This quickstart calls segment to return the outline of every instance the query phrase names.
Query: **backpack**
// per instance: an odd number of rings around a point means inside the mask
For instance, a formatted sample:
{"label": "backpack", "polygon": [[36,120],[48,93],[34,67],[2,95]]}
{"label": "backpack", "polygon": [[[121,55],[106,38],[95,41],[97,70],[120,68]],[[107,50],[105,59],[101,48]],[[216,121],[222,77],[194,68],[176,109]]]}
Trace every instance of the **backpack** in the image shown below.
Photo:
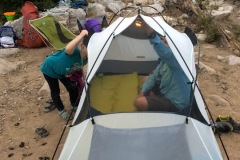
{"label": "backpack", "polygon": [[39,14],[38,9],[32,2],[28,1],[26,1],[21,9],[21,12],[23,16],[23,38],[20,40],[18,42],[19,45],[28,48],[33,48],[42,47],[44,44],[44,38],[30,25],[29,20],[32,20],[40,17]]}
{"label": "backpack", "polygon": [[78,0],[70,3],[71,8],[76,9],[80,8],[84,8],[84,6],[88,6],[88,1],[86,0]]}
{"label": "backpack", "polygon": [[1,41],[0,45],[1,47],[6,48],[16,47],[16,43],[15,42],[17,39],[16,34],[12,27],[10,26],[2,26],[0,29],[0,43]]}

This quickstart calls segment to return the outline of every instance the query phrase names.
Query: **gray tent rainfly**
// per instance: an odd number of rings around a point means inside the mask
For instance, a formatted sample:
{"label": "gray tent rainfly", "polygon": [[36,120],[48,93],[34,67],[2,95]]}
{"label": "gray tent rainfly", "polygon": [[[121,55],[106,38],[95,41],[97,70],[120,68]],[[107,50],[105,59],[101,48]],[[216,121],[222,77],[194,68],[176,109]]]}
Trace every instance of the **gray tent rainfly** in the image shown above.
{"label": "gray tent rainfly", "polygon": [[[74,160],[78,159],[85,160],[135,160],[168,160],[176,159],[181,160],[219,160],[223,159],[210,124],[205,104],[196,79],[197,75],[194,57],[194,47],[192,41],[186,33],[180,32],[175,29],[165,22],[163,18],[159,16],[152,17],[143,14],[140,6],[133,9],[137,14],[131,17],[127,16],[118,18],[101,32],[93,34],[88,45],[88,69],[85,81],[85,87],[80,99],[80,102],[63,148],[59,158],[61,160]],[[189,103],[189,109],[184,113],[158,112],[138,112],[133,109],[127,110],[123,102],[131,100],[131,87],[134,84],[140,85],[136,81],[140,76],[149,74],[155,68],[158,57],[149,40],[146,36],[146,31],[144,27],[148,25],[160,35],[165,37],[175,57],[189,80],[192,89],[191,100]],[[123,86],[129,82],[133,83],[124,92],[126,96],[119,101],[119,95],[122,88],[113,88],[116,82],[119,86]],[[125,83],[117,82],[126,75],[130,75],[134,72],[137,78],[133,78],[125,79]],[[116,93],[112,94],[102,92],[111,86]],[[105,101],[111,101],[113,108],[106,110],[110,105]],[[115,107],[116,103],[121,103],[120,109]],[[102,112],[102,114],[96,114],[95,109]],[[85,119],[87,111],[90,117]],[[96,100],[96,95],[101,98]],[[112,99],[117,100],[112,103]],[[121,108],[126,110],[121,112]]]}

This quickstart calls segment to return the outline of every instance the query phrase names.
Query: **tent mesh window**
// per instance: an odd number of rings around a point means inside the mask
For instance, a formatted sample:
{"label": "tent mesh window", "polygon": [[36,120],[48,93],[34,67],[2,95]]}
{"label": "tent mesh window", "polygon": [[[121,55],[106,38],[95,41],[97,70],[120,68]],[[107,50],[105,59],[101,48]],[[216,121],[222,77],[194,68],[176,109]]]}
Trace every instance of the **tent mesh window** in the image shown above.
{"label": "tent mesh window", "polygon": [[[181,124],[177,125],[160,127],[145,128],[135,129],[119,129],[107,128],[99,125],[95,125],[93,132],[89,156],[89,160],[105,160],[109,159],[120,160],[131,160],[135,159],[140,160],[159,160],[159,158],[172,160],[173,159],[183,160],[192,159],[187,141],[185,130],[185,124]],[[104,144],[104,147],[101,145]]]}

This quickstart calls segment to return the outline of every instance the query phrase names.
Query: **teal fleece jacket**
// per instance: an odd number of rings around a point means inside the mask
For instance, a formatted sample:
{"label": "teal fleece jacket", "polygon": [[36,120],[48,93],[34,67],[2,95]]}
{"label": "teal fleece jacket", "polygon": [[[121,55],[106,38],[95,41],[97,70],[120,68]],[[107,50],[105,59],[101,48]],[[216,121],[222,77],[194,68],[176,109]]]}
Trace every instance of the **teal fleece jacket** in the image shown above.
{"label": "teal fleece jacket", "polygon": [[55,78],[59,79],[65,77],[66,74],[71,74],[75,71],[80,70],[85,63],[83,64],[82,65],[82,60],[80,54],[80,52],[76,46],[74,49],[74,53],[71,55],[67,55],[65,49],[62,50],[54,53],[46,58],[40,67],[41,72],[53,78]]}
{"label": "teal fleece jacket", "polygon": [[145,81],[140,92],[145,93],[151,90],[155,85],[156,84],[160,84],[159,87],[161,94],[171,101],[179,110],[181,110],[189,106],[190,94],[190,89],[191,85],[187,77],[177,61],[175,57],[170,48],[166,46],[159,36],[156,35],[155,37],[150,39],[150,43],[153,45],[154,49],[156,52],[160,57],[160,62],[153,72],[149,77],[147,81]]}

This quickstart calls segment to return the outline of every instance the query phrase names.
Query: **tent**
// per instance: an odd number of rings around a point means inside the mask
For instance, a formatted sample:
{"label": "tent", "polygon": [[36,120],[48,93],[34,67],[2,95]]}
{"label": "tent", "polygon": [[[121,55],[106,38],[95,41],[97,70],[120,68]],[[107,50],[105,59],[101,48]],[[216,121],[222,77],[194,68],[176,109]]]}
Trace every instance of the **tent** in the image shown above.
{"label": "tent", "polygon": [[37,19],[31,20],[29,22],[32,27],[49,42],[56,50],[60,50],[64,48],[68,43],[69,42],[76,37],[72,32],[56,20],[54,16],[49,14],[49,15],[44,16]]}
{"label": "tent", "polygon": [[[119,17],[105,29],[102,32],[93,34],[89,42],[88,49],[88,70],[85,80],[85,85],[84,90],[81,96],[79,105],[63,148],[59,158],[61,160],[76,160],[74,159],[91,160],[131,160],[135,159],[142,160],[170,160],[174,159],[183,160],[208,160],[223,159],[210,124],[206,110],[206,105],[198,86],[196,69],[194,57],[194,47],[190,37],[184,32],[179,32],[164,21],[163,17],[157,16],[151,17],[141,13],[141,8],[136,7],[138,14],[131,17]],[[156,66],[158,57],[151,45],[146,37],[146,32],[144,27],[137,27],[137,23],[148,25],[160,35],[165,36],[170,48],[187,77],[192,87],[192,99],[190,109],[184,114],[180,113],[149,111],[143,112],[135,111],[132,105],[134,98],[136,98],[141,82],[141,76],[149,74]]]}

